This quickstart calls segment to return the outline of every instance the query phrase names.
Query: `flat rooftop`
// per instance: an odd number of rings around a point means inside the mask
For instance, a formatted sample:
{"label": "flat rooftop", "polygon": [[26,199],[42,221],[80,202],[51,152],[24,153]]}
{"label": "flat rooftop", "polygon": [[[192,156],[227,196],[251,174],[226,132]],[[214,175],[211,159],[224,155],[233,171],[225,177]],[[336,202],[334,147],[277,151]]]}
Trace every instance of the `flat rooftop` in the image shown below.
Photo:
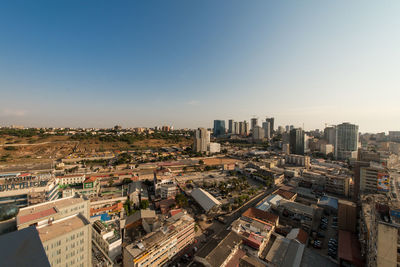
{"label": "flat rooftop", "polygon": [[71,197],[55,200],[20,209],[17,218],[17,225],[21,224],[44,217],[54,214],[59,212],[59,210],[69,206],[74,205],[78,203],[83,203],[85,200],[82,198],[74,196],[75,197]]}
{"label": "flat rooftop", "polygon": [[59,237],[65,234],[76,230],[85,226],[86,225],[90,224],[84,217],[78,214],[79,215],[77,215],[56,221],[55,221],[50,225],[46,225],[41,227],[37,227],[37,230],[39,234],[39,236],[42,242],[45,242],[54,238]]}
{"label": "flat rooftop", "polygon": [[308,215],[313,216],[314,212],[314,208],[310,206],[305,205],[297,202],[288,201],[284,199],[282,199],[278,205],[286,208],[292,211],[294,211],[298,213],[303,213]]}

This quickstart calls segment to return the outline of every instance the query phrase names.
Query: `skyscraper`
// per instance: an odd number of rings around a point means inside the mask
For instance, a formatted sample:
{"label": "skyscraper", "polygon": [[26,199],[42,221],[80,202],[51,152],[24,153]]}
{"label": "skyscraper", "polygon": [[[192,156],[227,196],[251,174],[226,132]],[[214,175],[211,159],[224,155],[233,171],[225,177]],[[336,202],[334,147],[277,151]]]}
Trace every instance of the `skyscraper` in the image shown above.
{"label": "skyscraper", "polygon": [[199,128],[195,131],[194,140],[194,146],[193,150],[196,152],[207,152],[207,149],[210,142],[210,132],[205,128]]}
{"label": "skyscraper", "polygon": [[228,125],[228,133],[233,134],[234,134],[234,120],[230,119],[232,120],[229,120]]}
{"label": "skyscraper", "polygon": [[304,153],[305,144],[305,140],[304,131],[300,128],[295,128],[290,131],[290,143],[289,148],[290,146],[290,151],[292,154],[296,154],[303,155]]}
{"label": "skyscraper", "polygon": [[251,121],[251,130],[252,132],[257,125],[258,127],[258,118],[252,118]]}
{"label": "skyscraper", "polygon": [[274,136],[273,135],[274,129],[274,118],[272,117],[270,118],[266,118],[266,121],[270,123],[270,137]]}
{"label": "skyscraper", "polygon": [[234,128],[233,126],[234,130],[233,133],[235,134],[239,134],[239,123],[235,121],[234,124]]}
{"label": "skyscraper", "polygon": [[245,121],[244,122],[244,135],[247,136],[251,133],[250,132],[249,123]]}
{"label": "skyscraper", "polygon": [[259,126],[255,126],[252,131],[253,131],[253,136],[252,136],[254,141],[262,141],[264,138],[264,129]]}
{"label": "skyscraper", "polygon": [[262,127],[264,130],[264,136],[266,139],[270,139],[270,124],[267,120],[266,122],[263,122]]}
{"label": "skyscraper", "polygon": [[346,122],[336,126],[336,138],[335,155],[337,159],[346,159],[350,158],[355,157],[358,147],[358,126]]}
{"label": "skyscraper", "polygon": [[221,136],[225,134],[225,121],[223,120],[214,120],[214,123],[213,134],[216,138],[217,137]]}
{"label": "skyscraper", "polygon": [[335,145],[336,143],[336,127],[332,126],[331,126],[324,128],[324,138],[328,143],[329,144]]}
{"label": "skyscraper", "polygon": [[245,123],[243,122],[239,122],[239,128],[238,132],[239,130],[239,135],[240,135],[244,136],[245,134]]}

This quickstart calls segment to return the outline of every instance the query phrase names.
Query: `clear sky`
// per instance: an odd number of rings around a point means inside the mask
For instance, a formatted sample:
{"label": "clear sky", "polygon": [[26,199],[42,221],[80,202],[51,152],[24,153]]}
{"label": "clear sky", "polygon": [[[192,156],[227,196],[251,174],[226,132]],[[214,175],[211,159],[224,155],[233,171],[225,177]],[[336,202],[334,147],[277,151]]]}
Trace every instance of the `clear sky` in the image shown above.
{"label": "clear sky", "polygon": [[0,1],[0,125],[95,127],[111,127],[116,124],[128,127],[171,124],[178,128],[211,127],[214,119],[249,120],[254,114],[261,118],[274,116],[278,125],[292,124],[298,126],[305,125],[305,129],[323,128],[325,123],[334,124],[348,121],[359,125],[361,131],[377,131],[400,130],[400,1],[255,1],[205,1],[150,1],[71,0],[27,1]]}

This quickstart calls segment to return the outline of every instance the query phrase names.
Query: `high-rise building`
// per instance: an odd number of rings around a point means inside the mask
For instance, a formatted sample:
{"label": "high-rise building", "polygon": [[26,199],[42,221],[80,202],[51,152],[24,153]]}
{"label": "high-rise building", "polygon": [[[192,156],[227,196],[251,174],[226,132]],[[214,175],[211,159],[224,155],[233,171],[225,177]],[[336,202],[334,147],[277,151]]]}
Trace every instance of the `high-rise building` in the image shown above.
{"label": "high-rise building", "polygon": [[266,122],[263,122],[262,127],[264,130],[264,136],[266,139],[270,139],[271,135],[270,137],[270,124],[267,120]]}
{"label": "high-rise building", "polygon": [[286,143],[285,142],[282,146],[282,152],[286,154],[290,154],[290,145]]}
{"label": "high-rise building", "polygon": [[336,158],[341,159],[346,159],[356,157],[357,150],[358,146],[358,126],[353,124],[347,123],[343,123],[336,126],[336,137],[335,154]]}
{"label": "high-rise building", "polygon": [[324,139],[329,143],[327,144],[335,145],[336,143],[336,128],[337,127],[331,126],[324,128]]}
{"label": "high-rise building", "polygon": [[305,136],[304,131],[300,128],[295,128],[290,131],[290,150],[292,154],[297,154],[302,155],[304,154],[305,142]]}
{"label": "high-rise building", "polygon": [[396,141],[396,142],[400,141],[400,131],[389,131],[389,140],[392,141]]}
{"label": "high-rise building", "polygon": [[290,127],[291,126],[287,125],[285,127],[285,132],[289,133],[290,129]]}
{"label": "high-rise building", "polygon": [[235,121],[234,124],[233,130],[234,128],[233,134],[239,134],[239,126],[238,122]]}
{"label": "high-rise building", "polygon": [[270,137],[272,138],[274,131],[274,118],[272,117],[270,118],[266,118],[266,121],[270,123]]}
{"label": "high-rise building", "polygon": [[258,118],[252,118],[251,121],[251,130],[252,132],[257,125],[258,127]]}
{"label": "high-rise building", "polygon": [[254,141],[262,141],[264,138],[264,129],[259,126],[255,126],[253,129],[253,136],[252,136]]}
{"label": "high-rise building", "polygon": [[75,196],[47,202],[20,209],[16,219],[17,229],[20,230],[28,227],[34,225],[38,231],[40,239],[42,243],[51,266],[92,266],[92,238],[91,225],[88,220],[89,216],[89,201],[76,195]]}
{"label": "high-rise building", "polygon": [[239,134],[240,135],[244,136],[245,134],[245,123],[243,122],[239,122],[239,132],[238,130]]}
{"label": "high-rise building", "polygon": [[234,120],[230,119],[232,120],[229,120],[228,125],[228,133],[230,134],[234,134]]}
{"label": "high-rise building", "polygon": [[245,121],[244,122],[244,135],[247,136],[251,133],[250,132],[249,123]]}
{"label": "high-rise building", "polygon": [[213,134],[216,138],[217,137],[221,136],[225,134],[225,121],[223,120],[214,120],[214,123]]}
{"label": "high-rise building", "polygon": [[205,128],[199,128],[195,131],[194,140],[194,146],[193,150],[196,152],[207,152],[207,149],[210,142],[210,132]]}

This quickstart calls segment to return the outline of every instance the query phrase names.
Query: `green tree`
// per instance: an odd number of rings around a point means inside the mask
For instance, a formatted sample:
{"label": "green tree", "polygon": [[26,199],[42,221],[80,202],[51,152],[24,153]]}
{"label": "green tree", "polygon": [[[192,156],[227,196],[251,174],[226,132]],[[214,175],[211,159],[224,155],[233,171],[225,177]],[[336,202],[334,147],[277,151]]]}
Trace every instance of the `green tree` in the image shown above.
{"label": "green tree", "polygon": [[184,207],[188,205],[188,201],[185,195],[183,194],[178,194],[175,196],[175,200],[178,206],[180,207]]}
{"label": "green tree", "polygon": [[147,200],[142,200],[140,203],[140,209],[147,209],[149,206],[149,201]]}

